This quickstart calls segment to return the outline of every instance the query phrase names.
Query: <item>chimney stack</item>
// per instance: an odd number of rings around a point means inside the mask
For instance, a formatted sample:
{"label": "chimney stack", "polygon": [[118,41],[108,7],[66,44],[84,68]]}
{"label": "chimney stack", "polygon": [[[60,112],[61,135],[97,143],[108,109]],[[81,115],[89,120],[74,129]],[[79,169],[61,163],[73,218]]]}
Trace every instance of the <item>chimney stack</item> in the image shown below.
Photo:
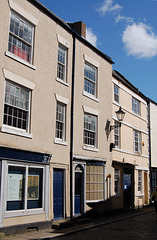
{"label": "chimney stack", "polygon": [[86,39],[86,25],[81,21],[77,21],[79,22],[72,23],[68,23],[71,28],[75,31],[81,36]]}

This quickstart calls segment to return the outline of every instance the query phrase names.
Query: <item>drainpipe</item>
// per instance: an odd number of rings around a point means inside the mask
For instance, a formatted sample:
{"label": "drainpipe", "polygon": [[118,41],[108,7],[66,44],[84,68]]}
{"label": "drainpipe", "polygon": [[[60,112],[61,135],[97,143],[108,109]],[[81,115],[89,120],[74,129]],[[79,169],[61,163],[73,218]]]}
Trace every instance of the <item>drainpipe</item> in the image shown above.
{"label": "drainpipe", "polygon": [[150,178],[150,202],[152,202],[151,198],[152,190],[152,176],[151,161],[151,132],[150,117],[150,99],[147,100],[148,110],[148,129],[149,143],[149,164]]}
{"label": "drainpipe", "polygon": [[73,33],[73,47],[72,64],[72,79],[71,96],[71,117],[70,122],[71,120],[70,137],[70,213],[71,221],[74,218],[73,213],[73,203],[74,199],[73,186],[73,139],[74,123],[74,89],[75,73],[75,44],[76,40],[75,33]]}

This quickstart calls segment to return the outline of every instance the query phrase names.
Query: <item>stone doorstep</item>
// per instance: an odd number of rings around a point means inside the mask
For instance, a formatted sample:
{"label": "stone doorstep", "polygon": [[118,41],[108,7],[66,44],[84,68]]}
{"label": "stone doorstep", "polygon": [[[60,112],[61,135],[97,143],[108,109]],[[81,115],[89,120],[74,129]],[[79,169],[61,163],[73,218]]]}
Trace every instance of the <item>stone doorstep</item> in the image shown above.
{"label": "stone doorstep", "polygon": [[54,220],[52,225],[52,229],[61,229],[70,227],[78,224],[79,225],[89,223],[92,219],[92,218],[84,216],[79,216],[81,217],[77,217],[72,220],[68,219],[66,219]]}
{"label": "stone doorstep", "polygon": [[71,219],[60,219],[58,220],[54,220],[52,224],[52,229],[60,229],[67,228],[73,226],[74,226],[75,222],[70,220]]}

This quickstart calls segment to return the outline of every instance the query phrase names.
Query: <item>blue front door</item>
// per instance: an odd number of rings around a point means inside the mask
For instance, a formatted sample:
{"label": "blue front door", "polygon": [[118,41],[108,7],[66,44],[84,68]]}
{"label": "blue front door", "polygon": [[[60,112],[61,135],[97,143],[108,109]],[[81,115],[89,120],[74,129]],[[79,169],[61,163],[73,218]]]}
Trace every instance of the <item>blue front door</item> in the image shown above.
{"label": "blue front door", "polygon": [[75,215],[81,214],[81,199],[82,201],[81,196],[81,173],[75,173]]}
{"label": "blue front door", "polygon": [[64,212],[64,171],[59,169],[54,169],[53,176],[53,203],[54,215],[54,219],[60,219],[64,217],[63,210]]}

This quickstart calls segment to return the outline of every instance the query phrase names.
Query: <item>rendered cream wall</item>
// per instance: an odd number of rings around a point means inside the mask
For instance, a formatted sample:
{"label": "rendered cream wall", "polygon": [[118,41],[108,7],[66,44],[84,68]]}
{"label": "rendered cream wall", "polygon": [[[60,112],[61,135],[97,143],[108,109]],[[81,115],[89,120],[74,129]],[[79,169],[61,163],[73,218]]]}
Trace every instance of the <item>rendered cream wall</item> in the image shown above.
{"label": "rendered cream wall", "polygon": [[151,120],[150,124],[151,130],[151,167],[157,167],[157,149],[156,145],[157,141],[157,119],[156,121],[157,117],[157,106],[151,102],[150,105],[150,110]]}
{"label": "rendered cream wall", "polygon": [[[74,155],[93,158],[97,158],[106,160],[105,176],[105,180],[107,175],[112,173],[111,160],[111,152],[109,151],[110,141],[106,136],[105,129],[107,119],[111,121],[112,107],[112,64],[109,63],[87,47],[76,40],[76,55],[75,78],[75,86],[74,109]],[[97,147],[97,151],[84,149],[83,140],[84,116],[84,110],[89,108],[93,110],[93,112],[97,112],[98,116],[98,131],[97,140],[98,138]],[[91,62],[88,62],[92,64],[94,61],[99,64],[98,70],[97,95],[97,100],[94,100],[84,95],[84,71],[85,55],[91,58]],[[107,197],[107,187],[105,181],[105,196]]]}
{"label": "rendered cream wall", "polygon": [[[52,219],[53,215],[53,183],[53,167],[61,168],[65,170],[65,176],[66,184],[69,184],[69,185],[65,187],[65,207],[66,215],[70,216],[69,189],[70,186],[69,182],[69,163],[70,133],[70,114],[71,92],[72,60],[72,38],[70,34],[58,25],[51,19],[44,14],[27,1],[23,0],[14,0],[14,2],[38,20],[37,26],[35,28],[33,64],[36,68],[35,70],[4,55],[8,48],[9,25],[10,17],[10,9],[8,1],[1,1],[2,8],[0,9],[0,13],[2,21],[0,23],[0,29],[3,34],[3,38],[0,38],[0,52],[1,56],[0,67],[0,115],[1,115],[0,122],[0,129],[2,128],[3,122],[4,97],[5,81],[4,75],[2,69],[4,69],[26,79],[35,84],[35,88],[32,92],[31,109],[30,133],[32,134],[32,138],[26,138],[11,134],[7,134],[0,131],[0,145],[30,151],[44,152],[52,154],[51,162],[54,164],[50,168],[50,192],[49,196],[50,200],[50,208],[49,219]],[[68,103],[66,107],[66,139],[67,145],[65,146],[54,143],[55,135],[56,113],[56,94],[68,100]],[[67,81],[68,85],[61,84],[60,82],[56,81],[57,71],[58,41],[58,34],[69,43],[68,54],[68,62]],[[5,220],[4,224],[7,225],[7,223],[11,225],[14,221],[24,223],[36,220],[36,216],[28,216],[25,218],[14,218]],[[40,221],[46,218],[37,214],[37,219]]]}

